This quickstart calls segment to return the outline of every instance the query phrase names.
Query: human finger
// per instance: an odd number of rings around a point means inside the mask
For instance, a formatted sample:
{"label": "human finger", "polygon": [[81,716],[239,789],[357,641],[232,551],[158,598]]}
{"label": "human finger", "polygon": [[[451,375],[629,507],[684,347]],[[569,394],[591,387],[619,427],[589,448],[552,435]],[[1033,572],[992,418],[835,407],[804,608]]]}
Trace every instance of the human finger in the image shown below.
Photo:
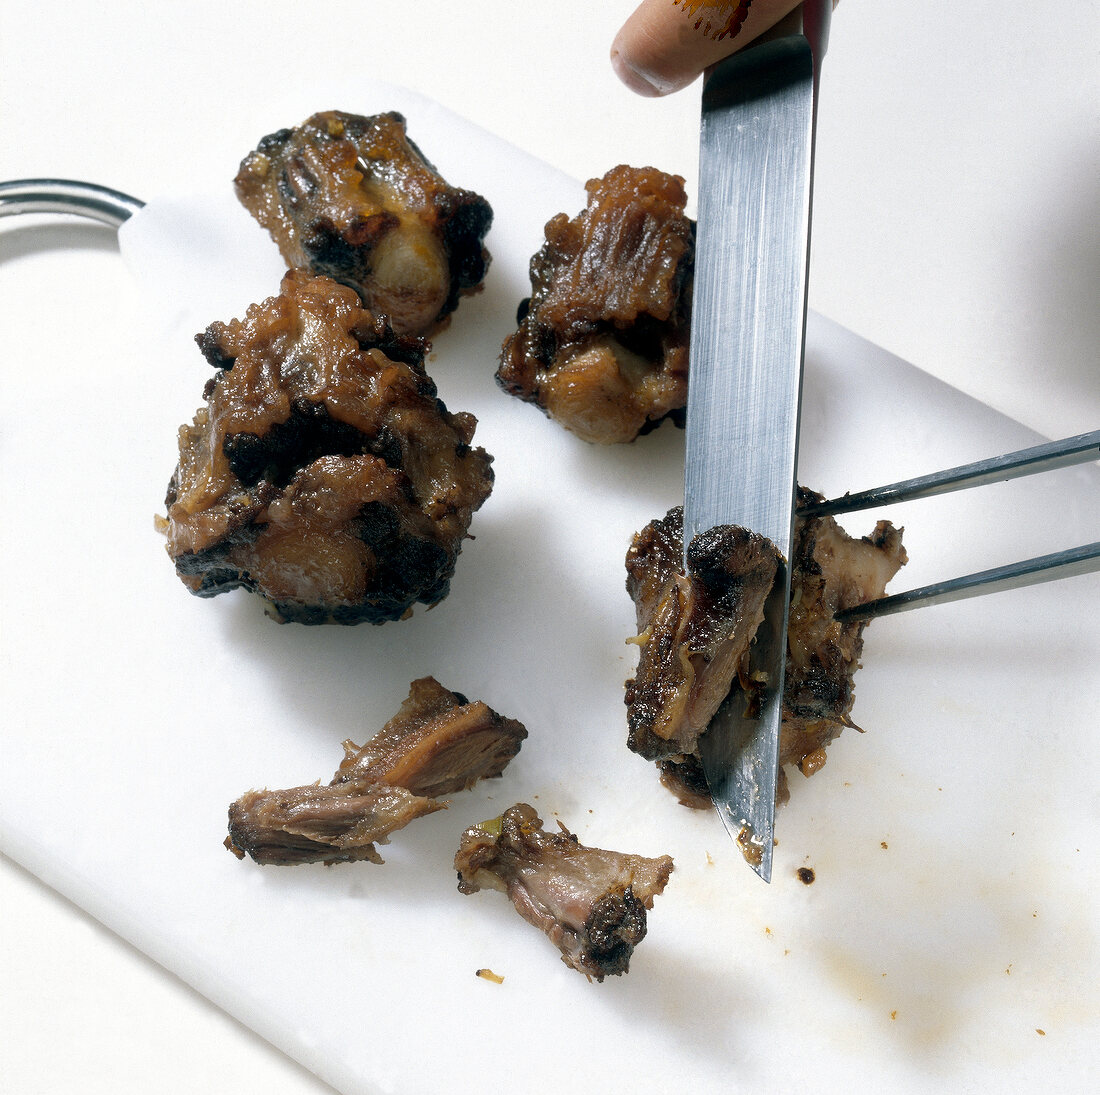
{"label": "human finger", "polygon": [[709,66],[734,52],[776,24],[798,6],[798,0],[643,0],[616,35],[611,50],[611,63],[619,78],[636,93],[651,97],[666,95],[689,85]]}

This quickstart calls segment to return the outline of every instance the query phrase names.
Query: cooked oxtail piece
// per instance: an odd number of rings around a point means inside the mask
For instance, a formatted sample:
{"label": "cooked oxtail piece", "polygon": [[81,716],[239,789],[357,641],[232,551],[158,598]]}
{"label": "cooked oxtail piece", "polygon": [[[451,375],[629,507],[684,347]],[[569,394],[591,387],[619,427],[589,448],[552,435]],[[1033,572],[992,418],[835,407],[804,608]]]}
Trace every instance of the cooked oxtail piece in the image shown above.
{"label": "cooked oxtail piece", "polygon": [[627,443],[669,416],[682,424],[687,388],[691,290],[694,266],[695,226],[684,214],[683,179],[654,169],[619,166],[587,184],[587,208],[572,219],[562,212],[545,225],[545,243],[530,261],[531,296],[521,307],[518,329],[504,343],[496,378],[506,392],[541,407],[549,416],[586,441],[598,443]]}
{"label": "cooked oxtail piece", "polygon": [[481,195],[449,185],[407,136],[404,116],[394,112],[365,117],[335,110],[315,114],[300,126],[270,134],[242,162],[234,184],[242,204],[272,236],[288,266],[305,268],[356,288],[368,309],[385,316],[396,333],[429,334],[442,327],[463,296],[480,288],[490,260],[482,242],[492,222],[492,208]]}
{"label": "cooked oxtail piece", "polygon": [[523,918],[544,932],[560,951],[565,964],[600,982],[606,976],[627,973],[632,952],[647,932],[647,910],[652,908],[654,897],[663,892],[674,866],[670,856],[652,858],[585,847],[562,826],[559,832],[546,832],[534,808],[519,802],[497,818],[465,830],[455,859],[460,891],[468,895],[489,888],[505,893]]}
{"label": "cooked oxtail piece", "polygon": [[394,335],[385,322],[363,307],[354,291],[329,279],[291,270],[283,279],[280,294],[248,309],[245,319],[213,324],[196,339],[216,373],[204,389],[205,404],[179,433],[179,462],[167,492],[166,546],[183,583],[204,598],[241,586],[262,596],[275,620],[307,623],[380,623],[405,617],[417,602],[433,606],[447,595],[459,552],[474,514],[492,489],[491,456],[471,445],[477,420],[470,414],[448,412],[422,363],[428,345],[418,337]]}
{"label": "cooked oxtail piece", "polygon": [[345,758],[329,785],[314,784],[285,790],[249,791],[230,806],[227,848],[241,859],[247,854],[260,865],[292,865],[310,862],[336,863],[362,860],[383,863],[375,845],[388,843],[388,836],[416,818],[448,806],[436,796],[468,789],[481,779],[499,777],[528,734],[521,723],[502,716],[480,701],[471,702],[429,677],[412,682],[410,693],[397,714],[364,747],[345,742]]}
{"label": "cooked oxtail piece", "polygon": [[[748,650],[763,615],[763,604],[774,582],[778,558],[770,542],[734,526],[724,526],[695,537],[688,549],[688,573],[684,574],[682,509],[678,506],[637,534],[626,556],[627,590],[635,602],[640,652],[637,674],[626,685],[629,748],[658,763],[662,780],[686,805],[701,808],[711,803],[698,752],[698,740],[731,688],[739,688],[751,704],[755,685],[748,675]],[[878,598],[906,559],[900,530],[881,520],[870,536],[854,540],[830,516],[796,520],[792,554],[791,602],[780,739],[780,766],[795,764],[808,777],[825,763],[825,747],[853,723],[854,675],[860,665],[866,621],[840,623],[833,617],[837,611]],[[790,796],[786,775],[781,769],[777,800],[783,802]],[[799,500],[804,503],[821,497],[799,487]]]}

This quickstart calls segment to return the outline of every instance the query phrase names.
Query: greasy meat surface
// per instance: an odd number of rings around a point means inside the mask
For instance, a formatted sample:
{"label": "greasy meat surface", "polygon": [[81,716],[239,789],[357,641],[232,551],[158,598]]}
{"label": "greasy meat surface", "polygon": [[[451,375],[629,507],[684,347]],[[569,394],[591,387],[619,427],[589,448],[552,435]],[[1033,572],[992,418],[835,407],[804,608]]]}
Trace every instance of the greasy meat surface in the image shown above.
{"label": "greasy meat surface", "polygon": [[420,338],[393,335],[384,322],[362,307],[354,291],[327,278],[292,270],[284,277],[280,294],[248,309],[245,319],[212,324],[196,341],[218,373],[206,384],[205,405],[179,434],[179,461],[167,493],[167,547],[182,580],[196,595],[209,596],[240,586],[262,595],[279,621],[377,623],[404,617],[417,601],[430,605],[444,598],[473,515],[492,491],[491,456],[471,445],[476,423],[473,415],[448,412],[422,365],[426,345]]}
{"label": "greasy meat surface", "polygon": [[620,166],[587,183],[588,207],[573,219],[561,213],[546,224],[544,245],[530,261],[532,294],[516,330],[504,343],[496,380],[509,393],[537,405],[572,432],[591,443],[626,442],[686,405],[691,286],[694,262],[694,225],[683,213],[686,200],[682,179],[653,169]]}
{"label": "greasy meat surface", "polygon": [[717,527],[693,539],[688,552],[689,578],[682,573],[683,510],[677,506],[661,521],[652,522],[633,542],[627,554],[627,590],[635,601],[641,654],[635,676],[627,685],[629,748],[653,761],[695,752],[697,740],[728,693],[763,617],[764,603],[774,582],[780,557],[768,539],[734,526]]}
{"label": "greasy meat surface", "polygon": [[586,847],[562,827],[560,832],[544,832],[541,820],[532,806],[519,802],[500,817],[465,830],[455,859],[460,891],[469,895],[481,889],[494,889],[506,894],[522,917],[542,931],[560,949],[565,964],[597,980],[627,972],[632,951],[647,933],[646,910],[652,908],[654,897],[664,891],[674,864],[670,857],[651,858]]}
{"label": "greasy meat surface", "polygon": [[[658,762],[663,782],[688,806],[710,804],[696,740],[727,693],[736,684],[748,691],[745,656],[775,574],[775,558],[753,550],[753,535],[729,526],[695,539],[689,549],[689,574],[684,576],[682,558],[682,512],[678,507],[637,535],[627,554],[627,590],[635,601],[641,650],[638,671],[626,688],[630,748]],[[807,776],[825,764],[825,748],[846,726],[853,727],[854,673],[859,667],[866,621],[838,623],[835,612],[882,596],[886,585],[906,560],[899,529],[880,521],[870,537],[851,539],[830,516],[796,520],[792,560],[791,604],[780,744],[780,765],[796,765]],[[820,497],[800,487],[799,500],[805,503]],[[781,772],[779,800],[788,798],[785,774]]]}
{"label": "greasy meat surface", "polygon": [[260,864],[289,865],[311,862],[335,863],[361,860],[382,863],[375,845],[388,842],[388,835],[416,818],[447,806],[436,797],[470,788],[480,779],[497,777],[518,752],[527,733],[523,725],[442,686],[432,677],[412,681],[409,695],[397,714],[364,747],[345,742],[345,758],[328,785],[313,784],[285,790],[249,791],[230,806],[228,848],[241,859],[247,854]]}
{"label": "greasy meat surface", "polygon": [[407,136],[404,117],[394,112],[366,117],[335,111],[317,113],[297,128],[281,130],[266,137],[242,162],[234,183],[241,202],[274,239],[288,265],[323,274],[355,288],[369,309],[385,316],[396,333],[430,334],[455,310],[461,296],[480,287],[490,259],[482,243],[493,218],[488,201],[473,192],[448,185]]}

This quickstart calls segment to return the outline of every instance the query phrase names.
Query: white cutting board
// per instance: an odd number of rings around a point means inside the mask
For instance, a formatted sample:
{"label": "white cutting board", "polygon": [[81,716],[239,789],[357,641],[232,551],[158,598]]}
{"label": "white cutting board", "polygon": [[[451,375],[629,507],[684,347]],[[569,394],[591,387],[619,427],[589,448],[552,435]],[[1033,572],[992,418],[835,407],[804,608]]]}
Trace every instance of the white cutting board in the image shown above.
{"label": "white cutting board", "polygon": [[[635,658],[623,560],[632,533],[681,499],[682,436],[669,425],[627,447],[591,448],[497,389],[492,374],[548,217],[583,207],[581,185],[411,93],[361,82],[354,96],[303,100],[295,116],[271,116],[271,131],[321,109],[404,110],[411,134],[452,182],[481,191],[496,209],[489,282],[438,339],[429,367],[448,406],[478,415],[477,441],[496,456],[497,487],[473,524],[448,600],[401,623],[355,629],[278,627],[242,592],[200,602],[183,590],[152,526],[176,457],[175,429],[193,415],[209,371],[190,336],[276,290],[282,266],[268,238],[224,192],[155,200],[120,233],[124,255],[157,304],[148,358],[128,347],[108,388],[73,359],[51,376],[3,375],[3,752],[0,758],[0,843],[4,851],[344,1093],[629,1091],[766,1092],[1093,1091],[1100,968],[1095,907],[1100,849],[1094,714],[1100,706],[1097,576],[883,619],[870,627],[854,715],[867,734],[845,733],[811,781],[793,773],[791,803],[779,813],[774,884],[761,884],[732,847],[715,815],[682,809],[627,746],[622,687]],[[428,674],[525,722],[531,737],[504,776],[394,835],[384,864],[262,869],[222,848],[227,803],[252,786],[290,786],[332,775],[347,736],[361,742],[394,713],[413,677]],[[810,317],[800,480],[832,495],[1038,442],[1037,436],[818,316]],[[589,984],[497,894],[459,895],[451,863],[461,829],[524,799],[589,843],[677,861],[628,976]],[[1100,538],[1100,477],[1095,466],[896,508],[912,560],[895,589]],[[855,534],[871,529],[874,513],[846,521]],[[474,976],[484,966],[505,977],[499,986]],[[809,887],[795,877],[802,865],[817,872]],[[26,410],[52,400],[49,421]],[[263,133],[241,134],[242,155]]]}

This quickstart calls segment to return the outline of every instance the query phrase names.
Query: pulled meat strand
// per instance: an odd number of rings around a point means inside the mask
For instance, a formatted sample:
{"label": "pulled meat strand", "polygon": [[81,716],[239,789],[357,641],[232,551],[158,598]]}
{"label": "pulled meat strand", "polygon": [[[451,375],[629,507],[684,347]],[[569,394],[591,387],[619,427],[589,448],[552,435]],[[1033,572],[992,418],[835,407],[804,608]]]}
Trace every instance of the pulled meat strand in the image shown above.
{"label": "pulled meat strand", "polygon": [[311,862],[336,863],[362,860],[383,863],[375,845],[388,843],[388,836],[416,818],[447,807],[437,796],[470,788],[481,779],[499,777],[528,734],[520,722],[502,716],[480,701],[472,702],[428,676],[412,682],[409,695],[396,715],[362,748],[345,743],[345,758],[328,785],[313,784],[284,790],[249,791],[229,806],[229,834],[224,845],[240,859],[246,855],[263,865],[293,865]]}
{"label": "pulled meat strand", "polygon": [[316,862],[331,864],[356,861],[383,862],[375,845],[388,843],[388,835],[422,815],[446,808],[446,804],[366,777],[329,786],[313,785],[278,791],[250,791],[229,806],[229,834],[225,845],[240,859],[246,854],[261,865],[294,865]]}
{"label": "pulled meat strand", "polygon": [[[685,805],[700,808],[711,804],[698,749],[698,739],[733,686],[750,693],[755,686],[747,677],[747,654],[775,576],[776,555],[769,542],[729,525],[696,537],[688,549],[688,573],[684,574],[682,509],[678,506],[637,534],[626,556],[627,589],[636,606],[640,652],[638,671],[626,685],[629,748],[658,763],[662,781]],[[838,622],[835,612],[882,597],[886,585],[907,560],[899,529],[881,520],[870,536],[854,540],[829,517],[796,519],[792,553],[791,601],[780,741],[780,766],[795,765],[808,777],[825,763],[825,748],[847,727],[853,727],[854,675],[860,665],[866,621]],[[784,802],[790,795],[785,773],[781,767],[777,801]],[[799,503],[806,504],[822,497],[799,487]]]}
{"label": "pulled meat strand", "polygon": [[237,195],[247,210],[272,235],[289,267],[302,267],[354,287],[370,310],[385,316],[396,333],[429,334],[441,329],[463,296],[480,288],[491,257],[482,242],[492,223],[492,208],[481,195],[449,185],[407,135],[405,118],[395,111],[366,117],[336,110],[314,114],[301,125],[269,134],[244,158],[234,181]]}
{"label": "pulled meat strand", "polygon": [[429,677],[412,682],[409,695],[396,715],[363,747],[345,741],[345,757],[336,774],[334,782],[368,777],[404,786],[416,794],[435,797],[469,789],[481,779],[499,776],[519,750],[527,732],[521,723],[498,714],[481,701],[471,702]]}
{"label": "pulled meat strand", "polygon": [[532,296],[522,305],[518,329],[504,342],[496,378],[505,392],[537,405],[576,436],[593,443],[627,443],[669,416],[677,417],[686,405],[691,289],[694,261],[694,224],[684,214],[683,179],[654,169],[619,166],[586,184],[587,208],[572,219],[562,212],[546,224],[544,245],[530,262]]}
{"label": "pulled meat strand", "polygon": [[448,412],[423,366],[427,345],[422,339],[395,335],[385,321],[363,308],[354,291],[327,278],[292,270],[283,278],[280,294],[248,309],[244,319],[212,324],[196,341],[217,371],[204,390],[205,405],[179,433],[179,461],[167,492],[167,548],[186,587],[201,597],[243,586],[265,598],[275,619],[305,623],[380,623],[405,617],[417,602],[433,605],[446,596],[463,539],[492,486],[491,456],[471,445],[477,421],[471,414]]}
{"label": "pulled meat strand", "polygon": [[533,806],[519,802],[497,818],[465,830],[455,860],[460,892],[469,894],[488,888],[505,893],[521,916],[540,930],[558,947],[566,965],[600,982],[607,976],[627,973],[632,952],[647,932],[646,910],[651,909],[654,897],[663,892],[674,866],[671,857],[652,858],[585,847],[561,825],[561,832],[547,832]]}

